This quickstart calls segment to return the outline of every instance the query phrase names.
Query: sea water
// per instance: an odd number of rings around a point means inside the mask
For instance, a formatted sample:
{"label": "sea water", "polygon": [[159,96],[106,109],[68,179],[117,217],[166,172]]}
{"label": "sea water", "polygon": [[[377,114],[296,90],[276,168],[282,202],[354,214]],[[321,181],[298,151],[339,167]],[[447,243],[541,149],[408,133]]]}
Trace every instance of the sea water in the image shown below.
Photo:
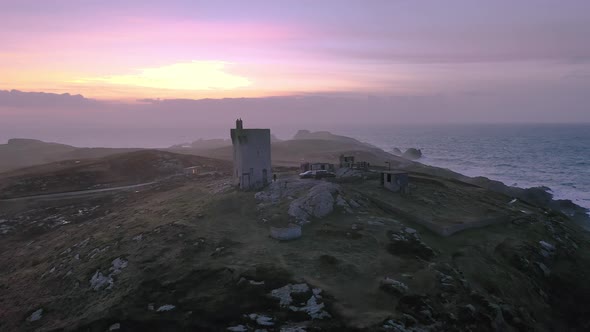
{"label": "sea water", "polygon": [[569,199],[581,206],[590,208],[590,124],[518,124],[494,125],[471,124],[469,125],[406,125],[355,127],[340,128],[334,131],[340,134],[354,137],[390,152],[396,147],[402,150],[413,147],[421,149],[424,157],[417,161],[426,164],[446,168],[470,176],[483,176],[519,187],[548,186],[556,199]]}

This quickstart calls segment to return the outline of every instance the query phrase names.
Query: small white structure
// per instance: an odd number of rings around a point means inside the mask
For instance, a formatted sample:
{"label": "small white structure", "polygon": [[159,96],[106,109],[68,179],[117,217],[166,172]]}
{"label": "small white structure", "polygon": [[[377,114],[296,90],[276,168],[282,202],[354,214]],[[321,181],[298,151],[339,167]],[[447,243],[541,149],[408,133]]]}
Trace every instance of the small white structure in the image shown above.
{"label": "small white structure", "polygon": [[231,136],[233,147],[233,161],[234,165],[233,176],[233,184],[244,190],[256,190],[262,188],[268,184],[272,180],[271,157],[271,143],[270,129],[243,129],[242,119],[236,120],[236,128],[231,129]]}
{"label": "small white structure", "polygon": [[190,166],[192,167],[188,167],[184,168],[184,174],[187,175],[196,175],[200,173],[201,166]]}
{"label": "small white structure", "polygon": [[294,224],[290,224],[286,227],[270,227],[270,236],[275,239],[282,241],[293,240],[301,237],[302,233],[301,226]]}
{"label": "small white structure", "polygon": [[380,179],[381,186],[391,191],[395,192],[408,193],[408,189],[409,177],[407,172],[395,171],[382,171]]}

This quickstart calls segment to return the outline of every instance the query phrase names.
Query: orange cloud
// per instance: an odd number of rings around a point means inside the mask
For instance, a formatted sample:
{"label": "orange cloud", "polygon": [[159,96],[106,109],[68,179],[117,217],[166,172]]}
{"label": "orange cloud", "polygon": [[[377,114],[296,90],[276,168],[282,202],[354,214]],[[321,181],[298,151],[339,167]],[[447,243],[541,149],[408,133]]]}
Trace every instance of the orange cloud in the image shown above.
{"label": "orange cloud", "polygon": [[253,83],[247,78],[229,73],[225,70],[229,63],[221,61],[192,61],[185,63],[179,63],[158,67],[144,68],[133,74],[116,75],[75,80],[71,83],[86,84],[104,84],[151,88],[156,89],[204,91],[211,90],[233,90],[238,88],[247,87]]}

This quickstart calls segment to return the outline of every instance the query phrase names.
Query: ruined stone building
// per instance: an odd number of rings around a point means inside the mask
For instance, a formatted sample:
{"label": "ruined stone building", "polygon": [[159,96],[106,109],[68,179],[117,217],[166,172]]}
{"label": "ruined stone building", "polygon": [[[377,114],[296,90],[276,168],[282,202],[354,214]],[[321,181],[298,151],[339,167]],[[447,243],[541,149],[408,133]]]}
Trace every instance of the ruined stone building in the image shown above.
{"label": "ruined stone building", "polygon": [[243,129],[242,119],[236,120],[236,128],[231,129],[231,136],[233,147],[233,183],[241,189],[246,190],[254,190],[259,189],[267,185],[272,180],[271,157],[271,143],[270,129]]}
{"label": "ruined stone building", "polygon": [[407,172],[395,171],[382,171],[380,178],[380,184],[385,188],[393,192],[408,193],[409,176]]}

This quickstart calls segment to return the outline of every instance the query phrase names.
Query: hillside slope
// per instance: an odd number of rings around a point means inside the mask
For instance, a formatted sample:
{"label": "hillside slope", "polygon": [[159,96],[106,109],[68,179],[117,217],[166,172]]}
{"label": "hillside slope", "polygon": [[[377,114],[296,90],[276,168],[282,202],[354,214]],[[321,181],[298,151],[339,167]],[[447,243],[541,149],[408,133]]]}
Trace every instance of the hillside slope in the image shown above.
{"label": "hillside slope", "polygon": [[202,171],[211,170],[218,170],[229,171],[231,164],[227,162],[199,156],[179,154],[156,150],[142,150],[132,152],[116,154],[101,158],[62,161],[0,173],[0,196],[5,198],[14,197],[91,189],[142,183],[156,180],[160,178],[177,174],[182,174],[184,168],[194,166],[201,166]]}
{"label": "hillside slope", "polygon": [[45,142],[33,139],[23,139],[18,138],[11,139],[5,144],[0,144],[0,172],[31,166],[63,160],[82,158],[98,158],[117,153],[136,151],[140,149],[132,148],[80,148],[68,145],[56,143]]}
{"label": "hillside slope", "polygon": [[[229,186],[229,176],[182,178],[147,189],[82,200],[58,202],[27,202],[26,206],[5,205],[0,210],[0,289],[0,329],[8,331],[205,331],[393,331],[584,331],[589,326],[590,264],[589,237],[565,217],[522,204],[508,205],[510,197],[492,194],[481,188],[434,179],[412,182],[417,188],[406,198],[378,187],[378,179],[350,182],[299,180],[295,174],[279,174],[279,180],[260,193],[240,192]],[[487,209],[508,212],[506,222],[442,238],[402,215],[379,207],[371,202],[376,198],[404,205],[420,214],[442,209],[465,217],[485,215]],[[269,237],[269,226],[296,221],[289,218],[292,204],[322,207],[308,210],[314,213],[302,227],[302,237],[294,241],[280,242]]]}
{"label": "hillside slope", "polygon": [[[340,154],[355,156],[357,161],[365,161],[375,165],[384,166],[386,161],[390,162],[394,165],[402,166],[411,164],[411,162],[403,158],[390,154],[379,148],[352,138],[332,134],[328,132],[312,132],[301,130],[295,136],[293,140],[277,141],[273,141],[271,145],[271,154],[273,165],[280,166],[297,166],[302,162],[325,162],[338,163]],[[168,150],[175,152],[201,155],[219,159],[231,160],[232,156],[232,148],[230,145],[214,148],[204,148],[202,145],[197,148],[182,148],[176,147]]]}

